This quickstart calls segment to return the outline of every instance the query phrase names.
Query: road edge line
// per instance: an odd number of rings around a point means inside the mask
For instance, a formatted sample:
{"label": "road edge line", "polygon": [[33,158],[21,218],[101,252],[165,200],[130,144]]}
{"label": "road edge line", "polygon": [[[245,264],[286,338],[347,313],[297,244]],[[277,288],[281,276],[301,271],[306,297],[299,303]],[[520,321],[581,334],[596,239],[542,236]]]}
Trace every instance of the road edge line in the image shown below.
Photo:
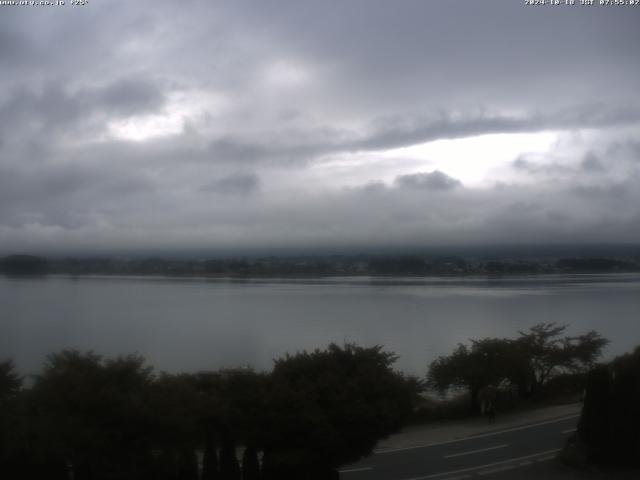
{"label": "road edge line", "polygon": [[425,480],[450,475],[454,475],[467,472],[476,471],[501,465],[504,465],[525,460],[536,457],[554,454],[562,450],[563,449],[554,449],[525,456],[512,458],[506,460],[478,466],[470,467],[463,469],[452,471],[430,474],[425,476],[405,478],[401,480]]}
{"label": "road edge line", "polygon": [[452,439],[446,441],[391,449],[377,450],[372,451],[374,455],[378,455],[403,451],[431,447],[459,442],[492,436],[535,427],[549,424],[580,417],[580,414],[575,414],[567,416],[560,417],[532,424],[524,424],[510,428],[483,433],[475,434],[460,438]]}

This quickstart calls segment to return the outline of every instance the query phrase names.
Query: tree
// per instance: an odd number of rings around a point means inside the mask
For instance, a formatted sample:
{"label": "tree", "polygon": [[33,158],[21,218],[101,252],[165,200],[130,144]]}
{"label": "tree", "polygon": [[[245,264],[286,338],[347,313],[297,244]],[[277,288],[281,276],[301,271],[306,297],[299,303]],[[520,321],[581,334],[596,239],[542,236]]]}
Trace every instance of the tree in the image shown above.
{"label": "tree", "polygon": [[8,360],[0,362],[0,406],[16,396],[20,389],[22,384],[22,380],[15,370],[15,366],[11,360]]}
{"label": "tree", "polygon": [[195,387],[202,399],[202,422],[206,424],[211,432],[217,432],[220,441],[226,433],[232,433],[235,440],[246,445],[251,444],[256,445],[263,429],[262,422],[264,417],[263,413],[266,406],[265,400],[268,375],[256,372],[246,368],[226,369],[217,371],[201,372],[194,375]]}
{"label": "tree", "polygon": [[4,258],[0,263],[0,269],[9,274],[18,275],[38,275],[46,273],[48,269],[48,263],[45,258],[29,255],[11,255]]}
{"label": "tree", "polygon": [[269,384],[264,433],[261,443],[264,453],[265,473],[279,479],[290,478],[332,478],[335,467],[354,461],[370,453],[378,440],[401,428],[411,413],[421,387],[416,379],[399,374],[390,368],[397,358],[393,353],[383,351],[381,347],[364,348],[351,344],[341,347],[332,343],[327,349],[301,353],[276,360]]}
{"label": "tree", "polygon": [[253,446],[247,446],[243,454],[242,467],[242,480],[260,480],[260,467],[257,454],[257,449]]}
{"label": "tree", "polygon": [[148,388],[153,378],[151,368],[146,366],[143,358],[134,355],[107,360],[90,352],[86,353],[69,350],[48,357],[42,374],[37,377],[31,395],[33,406],[32,421],[38,425],[41,442],[38,448],[73,465],[76,479],[91,478],[119,478],[125,475],[141,476],[150,467],[147,463],[151,440],[149,435],[151,420],[148,414]]}
{"label": "tree", "polygon": [[520,396],[529,397],[535,394],[553,377],[565,373],[586,373],[600,355],[608,341],[594,331],[578,336],[560,336],[566,331],[566,326],[558,326],[553,323],[543,323],[532,327],[526,332],[519,332],[520,336],[516,339],[485,338],[480,340],[471,340],[469,345],[459,344],[452,354],[439,357],[430,364],[427,377],[429,386],[443,393],[452,388],[466,388],[470,395],[470,409],[474,414],[480,411],[478,395],[483,388],[507,383],[517,386]]}
{"label": "tree", "polygon": [[205,430],[205,439],[202,466],[202,480],[217,480],[220,478],[219,474],[218,465],[217,446],[215,441],[215,437],[210,430]]}
{"label": "tree", "polygon": [[198,460],[195,452],[192,448],[186,447],[182,447],[178,452],[177,462],[178,470],[178,478],[181,480],[198,480]]}
{"label": "tree", "polygon": [[577,431],[579,443],[583,447],[590,462],[597,464],[607,464],[636,467],[640,466],[639,451],[640,453],[640,346],[633,353],[620,356],[608,365],[597,366],[589,373],[584,404]]}
{"label": "tree", "polygon": [[18,459],[20,447],[22,443],[19,439],[21,436],[19,418],[19,406],[15,404],[22,385],[22,380],[15,370],[14,363],[10,360],[0,362],[0,474],[9,476],[13,473],[19,472],[24,466],[16,464]]}
{"label": "tree", "polygon": [[587,372],[594,364],[608,341],[595,331],[590,331],[583,335],[573,337],[569,336],[561,336],[566,330],[567,326],[560,326],[554,323],[542,323],[532,327],[526,332],[519,331],[520,337],[516,340],[515,347],[525,361],[524,370],[519,373],[519,388],[522,395],[529,396],[535,394],[550,378],[561,373],[578,372]]}
{"label": "tree", "polygon": [[204,437],[201,421],[204,404],[202,397],[196,386],[194,375],[187,374],[172,374],[162,373],[148,386],[147,409],[149,416],[152,421],[149,425],[153,448],[159,450],[168,450],[175,449],[183,451],[192,449],[204,442],[199,437]]}
{"label": "tree", "polygon": [[602,461],[606,457],[607,445],[610,441],[609,436],[610,421],[609,400],[609,396],[611,389],[612,377],[609,368],[605,366],[601,366],[590,371],[587,378],[587,385],[585,399],[581,416],[578,426],[578,434],[588,446],[587,456],[597,462]]}
{"label": "tree", "polygon": [[220,453],[220,476],[221,480],[240,480],[241,476],[239,463],[236,454],[236,445],[231,433],[228,429],[223,429]]}
{"label": "tree", "polygon": [[609,449],[611,453],[610,458],[612,462],[619,465],[640,466],[639,456],[640,452],[640,346],[634,352],[616,358],[612,363],[612,384],[609,398],[610,404],[610,438]]}
{"label": "tree", "polygon": [[470,347],[460,343],[450,356],[441,356],[432,362],[429,368],[428,379],[428,384],[442,393],[453,387],[468,389],[470,397],[469,409],[473,413],[480,413],[479,396],[482,389],[491,385],[497,385],[510,374],[509,370],[511,366],[510,360],[513,356],[513,351],[510,340],[494,338],[487,338],[480,340],[472,340]]}

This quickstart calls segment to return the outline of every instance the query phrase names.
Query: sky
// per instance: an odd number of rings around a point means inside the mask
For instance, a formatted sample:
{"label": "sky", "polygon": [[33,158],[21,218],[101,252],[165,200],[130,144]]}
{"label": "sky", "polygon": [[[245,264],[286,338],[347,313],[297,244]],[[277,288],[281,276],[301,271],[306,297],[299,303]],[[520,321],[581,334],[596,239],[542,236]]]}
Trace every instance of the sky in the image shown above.
{"label": "sky", "polygon": [[520,0],[401,0],[153,1],[89,0],[85,6],[0,6],[0,253],[179,251],[215,249],[321,248],[325,249],[455,245],[640,243],[640,6],[527,5]]}

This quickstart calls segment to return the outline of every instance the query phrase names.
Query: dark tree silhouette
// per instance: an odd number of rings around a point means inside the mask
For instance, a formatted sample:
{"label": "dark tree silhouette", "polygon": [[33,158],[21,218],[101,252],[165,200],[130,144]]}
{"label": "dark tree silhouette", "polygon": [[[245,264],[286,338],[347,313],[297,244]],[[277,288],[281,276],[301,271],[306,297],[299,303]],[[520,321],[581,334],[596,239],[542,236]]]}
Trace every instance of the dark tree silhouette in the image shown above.
{"label": "dark tree silhouette", "polygon": [[577,431],[582,440],[588,445],[588,449],[587,456],[596,462],[600,462],[606,459],[607,453],[607,445],[609,441],[610,418],[609,417],[609,396],[611,389],[612,380],[610,370],[605,366],[601,366],[591,371],[587,378],[587,385],[585,399],[583,408]]}
{"label": "dark tree silhouette", "polygon": [[589,374],[584,405],[578,428],[578,438],[585,447],[588,460],[596,464],[611,464],[619,466],[640,466],[639,454],[640,450],[640,346],[632,353],[616,358],[611,364],[597,367]]}
{"label": "dark tree silhouette", "polygon": [[22,385],[22,380],[15,370],[15,366],[11,360],[7,360],[0,362],[0,405],[2,405],[17,395]]}
{"label": "dark tree silhouette", "polygon": [[393,353],[384,352],[381,347],[364,348],[349,344],[342,347],[332,344],[325,350],[316,350],[310,353],[304,352],[276,360],[268,392],[267,425],[262,445],[265,452],[266,475],[283,478],[329,478],[333,469],[345,463],[354,461],[371,452],[377,441],[399,429],[410,415],[421,386],[416,379],[406,377],[392,370],[391,366],[397,358]]}
{"label": "dark tree silhouette", "polygon": [[[90,352],[64,351],[50,356],[30,389],[23,389],[10,361],[0,364],[0,422],[0,473],[11,478],[67,480],[71,473],[75,480],[217,480],[254,480],[258,478],[326,480],[336,478],[336,468],[369,453],[379,439],[399,429],[411,414],[421,385],[416,379],[399,374],[390,368],[396,357],[378,347],[368,348],[330,345],[328,349],[302,353],[277,360],[272,373],[260,374],[245,369],[186,374],[154,374],[141,357],[133,355],[108,359]],[[242,473],[236,456],[236,441],[244,450]],[[198,472],[196,450],[203,451],[203,472]],[[259,472],[258,452],[263,452],[263,473]]]}
{"label": "dark tree silhouette", "polygon": [[29,255],[11,255],[0,260],[0,271],[14,275],[38,275],[46,273],[48,269],[48,262],[45,258]]}
{"label": "dark tree silhouette", "polygon": [[519,332],[521,337],[514,339],[487,338],[479,340],[471,340],[470,345],[459,344],[452,354],[439,357],[429,365],[428,384],[442,393],[453,387],[468,389],[470,396],[470,409],[474,414],[479,412],[478,394],[483,388],[491,385],[496,386],[504,382],[517,386],[520,397],[532,397],[553,378],[562,374],[586,373],[600,355],[608,341],[594,331],[578,336],[560,336],[566,331],[566,326],[558,326],[553,323],[543,323],[532,327],[526,332]]}
{"label": "dark tree silhouette", "polygon": [[242,465],[242,480],[260,480],[260,467],[256,448],[253,446],[247,446],[243,454]]}
{"label": "dark tree silhouette", "polygon": [[585,372],[589,370],[600,355],[604,346],[609,342],[595,331],[590,331],[583,335],[573,337],[569,336],[562,336],[566,330],[567,326],[560,326],[553,323],[542,323],[531,327],[527,332],[520,332],[520,337],[515,342],[515,347],[526,363],[525,369],[521,374],[526,383],[520,390],[527,395],[534,395],[550,378],[559,373],[563,373],[581,371]]}
{"label": "dark tree silhouette", "polygon": [[428,384],[442,393],[452,387],[467,388],[470,395],[470,412],[475,413],[480,413],[479,396],[482,389],[491,385],[496,385],[505,378],[509,376],[512,365],[513,351],[511,341],[504,339],[498,339],[489,338],[480,340],[472,340],[470,346],[459,344],[452,354],[448,356],[442,356],[433,361],[429,367]]}
{"label": "dark tree silhouette", "polygon": [[240,480],[241,478],[240,468],[238,460],[236,456],[236,446],[231,433],[228,429],[223,429],[220,453],[220,476],[221,480]]}
{"label": "dark tree silhouette", "polygon": [[153,471],[153,476],[154,480],[180,480],[178,474],[178,469],[177,456],[174,450],[166,448],[159,452],[157,459],[156,459]]}
{"label": "dark tree silhouette", "polygon": [[150,449],[148,403],[146,395],[152,379],[151,369],[145,366],[143,358],[136,356],[121,357],[106,361],[99,356],[89,353],[84,354],[74,351],[64,351],[58,354],[49,356],[42,375],[37,377],[32,394],[37,407],[33,420],[40,423],[41,448],[73,465],[76,479],[118,478],[127,474],[141,474],[150,467],[139,463]]}
{"label": "dark tree silhouette", "polygon": [[23,442],[21,440],[21,426],[18,419],[19,406],[16,401],[22,385],[22,380],[15,370],[14,363],[10,360],[0,362],[0,472],[4,471],[6,475],[15,468],[19,469],[20,457],[24,455],[24,451],[21,451]]}
{"label": "dark tree silhouette", "polygon": [[202,480],[216,480],[220,479],[219,470],[217,448],[215,437],[210,428],[205,430],[205,439],[203,455],[202,474]]}
{"label": "dark tree silhouette", "polygon": [[187,447],[182,447],[178,453],[177,459],[178,469],[178,477],[182,480],[198,480],[198,462],[196,454],[194,450]]}

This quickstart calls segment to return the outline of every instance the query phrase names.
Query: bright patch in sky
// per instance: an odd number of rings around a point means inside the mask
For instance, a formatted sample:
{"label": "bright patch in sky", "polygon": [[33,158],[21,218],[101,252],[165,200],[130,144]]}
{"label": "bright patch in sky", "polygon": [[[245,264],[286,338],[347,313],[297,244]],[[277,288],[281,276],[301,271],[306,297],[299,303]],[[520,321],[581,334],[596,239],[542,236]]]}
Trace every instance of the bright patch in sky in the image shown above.
{"label": "bright patch in sky", "polygon": [[461,139],[441,140],[413,146],[390,150],[380,153],[384,157],[401,162],[406,161],[411,164],[425,162],[419,167],[415,166],[415,170],[399,172],[403,174],[424,171],[439,170],[462,181],[466,185],[475,186],[500,180],[496,175],[503,175],[501,171],[519,156],[525,154],[541,154],[548,153],[556,143],[559,134],[553,132],[544,132],[540,133],[508,134],[485,135]]}
{"label": "bright patch in sky", "polygon": [[305,83],[308,79],[309,75],[301,65],[285,61],[279,61],[270,65],[269,65],[265,72],[265,80],[273,86],[288,87],[294,87]]}
{"label": "bright patch in sky", "polygon": [[181,133],[184,123],[183,115],[175,114],[152,115],[128,118],[124,120],[113,122],[108,126],[111,134],[116,137],[124,140],[135,141],[144,141],[156,137]]}
{"label": "bright patch in sky", "polygon": [[108,131],[110,135],[122,140],[133,141],[144,141],[159,137],[179,134],[183,131],[185,123],[201,118],[211,112],[219,114],[224,111],[228,102],[223,95],[212,92],[175,92],[170,94],[166,105],[162,112],[151,114],[134,116],[127,118],[113,121],[108,124]]}
{"label": "bright patch in sky", "polygon": [[438,170],[461,181],[467,187],[480,187],[511,179],[514,174],[510,167],[513,161],[523,154],[544,156],[555,150],[560,134],[556,132],[542,132],[543,133],[495,134],[448,140],[440,140],[412,146],[375,152],[364,152],[334,155],[313,166],[309,172],[312,176],[312,181],[317,184],[328,183],[335,187],[356,186],[371,182],[385,182],[390,185],[397,176]]}

